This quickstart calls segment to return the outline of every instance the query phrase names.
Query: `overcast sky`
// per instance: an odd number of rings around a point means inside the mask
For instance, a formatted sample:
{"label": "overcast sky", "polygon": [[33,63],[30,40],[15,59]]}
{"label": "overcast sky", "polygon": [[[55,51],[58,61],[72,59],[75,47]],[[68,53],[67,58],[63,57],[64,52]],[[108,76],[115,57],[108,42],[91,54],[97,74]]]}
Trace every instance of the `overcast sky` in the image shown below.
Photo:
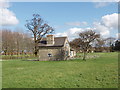
{"label": "overcast sky", "polygon": [[118,6],[116,2],[96,2],[98,3],[92,2],[51,2],[44,2],[46,3],[40,2],[8,2],[10,3],[3,2],[5,3],[1,3],[2,7],[0,7],[0,11],[2,11],[2,18],[0,18],[0,24],[5,28],[10,28],[14,30],[17,28],[22,29],[24,30],[22,31],[26,31],[26,29],[24,25],[26,24],[26,20],[32,19],[32,15],[35,14],[40,14],[42,18],[46,21],[54,28],[55,28],[55,35],[58,36],[68,36],[71,40],[77,37],[78,33],[89,29],[95,30],[96,32],[100,33],[102,37],[108,37],[113,36],[111,37],[116,37],[118,32]]}

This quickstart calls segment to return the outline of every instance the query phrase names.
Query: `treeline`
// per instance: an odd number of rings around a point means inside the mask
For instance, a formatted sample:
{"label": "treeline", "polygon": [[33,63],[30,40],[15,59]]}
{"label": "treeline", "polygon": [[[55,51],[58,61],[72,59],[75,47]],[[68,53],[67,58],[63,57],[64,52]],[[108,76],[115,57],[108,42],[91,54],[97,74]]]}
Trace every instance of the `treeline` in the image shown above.
{"label": "treeline", "polygon": [[33,51],[34,47],[33,49],[34,44],[32,39],[31,36],[25,33],[17,32],[18,31],[13,31],[6,29],[0,31],[3,31],[1,33],[3,34],[0,34],[2,39],[0,43],[2,43],[2,47],[1,54],[6,55],[16,55],[29,54],[33,54]]}
{"label": "treeline", "polygon": [[[117,40],[117,39],[113,37],[103,38],[102,39],[101,37],[97,39],[92,42],[91,43],[90,47],[91,47],[89,50],[89,52],[109,52],[120,51],[120,40]],[[70,42],[71,47],[77,51],[78,52],[82,52],[82,51],[79,44],[80,44],[79,39],[80,38],[77,38],[73,40]]]}
{"label": "treeline", "polygon": [[113,48],[115,51],[120,51],[120,40],[116,40],[115,45],[114,44]]}

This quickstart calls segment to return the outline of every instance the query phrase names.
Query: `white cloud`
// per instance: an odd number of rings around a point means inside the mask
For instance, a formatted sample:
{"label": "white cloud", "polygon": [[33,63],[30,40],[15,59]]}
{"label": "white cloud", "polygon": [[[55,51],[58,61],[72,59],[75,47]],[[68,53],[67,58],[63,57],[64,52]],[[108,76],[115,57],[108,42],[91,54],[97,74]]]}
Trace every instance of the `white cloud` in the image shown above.
{"label": "white cloud", "polygon": [[108,27],[105,26],[100,23],[96,22],[94,22],[93,25],[95,27],[91,28],[90,27],[82,28],[76,28],[76,27],[68,29],[68,30],[62,33],[56,33],[55,35],[56,37],[67,36],[70,41],[74,39],[75,38],[77,38],[79,33],[87,30],[94,30],[95,32],[100,33],[103,38],[104,36],[104,38],[109,36],[110,32]]}
{"label": "white cloud", "polygon": [[82,26],[87,25],[87,22],[81,22],[77,21],[75,22],[69,22],[65,23],[66,25],[73,26]]}
{"label": "white cloud", "polygon": [[9,8],[10,7],[10,3],[9,5],[8,0],[0,0],[0,8]]}
{"label": "white cloud", "polygon": [[102,17],[102,23],[106,26],[113,29],[117,29],[118,27],[118,14],[117,13],[113,13],[113,14],[106,15]]}
{"label": "white cloud", "polygon": [[118,30],[118,14],[117,13],[113,13],[113,14],[106,15],[102,17],[101,16],[101,21],[99,22],[94,22],[93,25],[95,29],[96,27],[96,31],[98,31],[103,37],[107,37],[111,34],[109,33],[116,31],[114,30]]}
{"label": "white cloud", "polygon": [[0,21],[0,25],[6,26],[11,25],[15,25],[19,23],[19,22],[14,13],[11,11],[7,9],[0,9],[0,12],[2,12],[2,14],[0,14],[0,17],[2,17]]}
{"label": "white cloud", "polygon": [[56,37],[67,36],[70,41],[74,39],[75,38],[77,38],[78,34],[79,33],[85,30],[81,28],[71,28],[65,32],[61,33],[56,33],[55,35]]}
{"label": "white cloud", "polygon": [[80,32],[84,30],[80,28],[70,28],[67,32],[68,35],[76,35]]}
{"label": "white cloud", "polygon": [[87,22],[83,21],[85,22],[80,23],[83,25],[87,25]]}
{"label": "white cloud", "polygon": [[64,24],[67,24],[65,25],[74,26],[80,26],[82,24],[79,22],[68,22]]}
{"label": "white cloud", "polygon": [[58,37],[67,36],[66,32],[62,32],[64,33],[56,33],[55,36]]}
{"label": "white cloud", "polygon": [[94,22],[93,24],[96,32],[101,33],[99,34],[103,37],[108,37],[110,33],[109,28],[105,26],[98,22]]}
{"label": "white cloud", "polygon": [[[70,28],[70,29],[62,33],[58,33],[54,35],[57,36],[66,36],[70,39],[68,40],[73,40],[73,39],[78,37],[78,33],[79,33],[86,30],[93,30],[98,33],[103,37],[105,37],[103,38],[109,37],[111,32],[114,32],[114,30],[118,30],[118,14],[116,13],[112,13],[114,14],[105,15],[102,17],[101,18],[100,22],[93,22],[93,27],[91,28],[92,27],[80,28],[73,27],[75,28]],[[119,33],[119,37],[120,39],[120,35]]]}
{"label": "white cloud", "polygon": [[9,26],[18,24],[19,22],[17,18],[13,12],[8,9],[10,7],[10,3],[9,5],[8,0],[0,0],[0,25],[5,26]]}
{"label": "white cloud", "polygon": [[97,8],[104,7],[110,4],[110,2],[95,2],[95,7]]}

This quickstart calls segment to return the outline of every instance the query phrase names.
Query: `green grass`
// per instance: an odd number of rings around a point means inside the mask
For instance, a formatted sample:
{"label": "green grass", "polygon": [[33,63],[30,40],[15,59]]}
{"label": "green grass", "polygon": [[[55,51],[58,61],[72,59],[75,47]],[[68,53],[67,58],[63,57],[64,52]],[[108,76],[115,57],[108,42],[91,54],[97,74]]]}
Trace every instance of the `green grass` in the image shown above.
{"label": "green grass", "polygon": [[95,55],[100,57],[91,58],[86,61],[82,61],[84,60],[79,59],[68,61],[24,61],[20,60],[4,61],[2,63],[3,67],[2,87],[5,88],[117,88],[118,86],[118,58],[117,53],[97,53],[93,54],[89,54],[89,56],[91,55]]}

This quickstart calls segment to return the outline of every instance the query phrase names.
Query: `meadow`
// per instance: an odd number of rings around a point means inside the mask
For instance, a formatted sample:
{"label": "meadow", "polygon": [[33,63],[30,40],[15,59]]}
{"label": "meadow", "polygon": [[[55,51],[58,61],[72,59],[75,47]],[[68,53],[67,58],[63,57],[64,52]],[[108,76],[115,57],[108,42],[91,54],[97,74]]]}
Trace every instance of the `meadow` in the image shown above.
{"label": "meadow", "polygon": [[[94,53],[87,55],[92,58],[87,59],[87,61],[84,61],[80,58],[74,59],[75,60],[61,61],[28,61],[25,59],[21,59],[3,60],[2,63],[2,87],[5,88],[117,88],[118,86],[118,53],[114,52],[112,53]],[[80,55],[82,54],[77,54]]]}

